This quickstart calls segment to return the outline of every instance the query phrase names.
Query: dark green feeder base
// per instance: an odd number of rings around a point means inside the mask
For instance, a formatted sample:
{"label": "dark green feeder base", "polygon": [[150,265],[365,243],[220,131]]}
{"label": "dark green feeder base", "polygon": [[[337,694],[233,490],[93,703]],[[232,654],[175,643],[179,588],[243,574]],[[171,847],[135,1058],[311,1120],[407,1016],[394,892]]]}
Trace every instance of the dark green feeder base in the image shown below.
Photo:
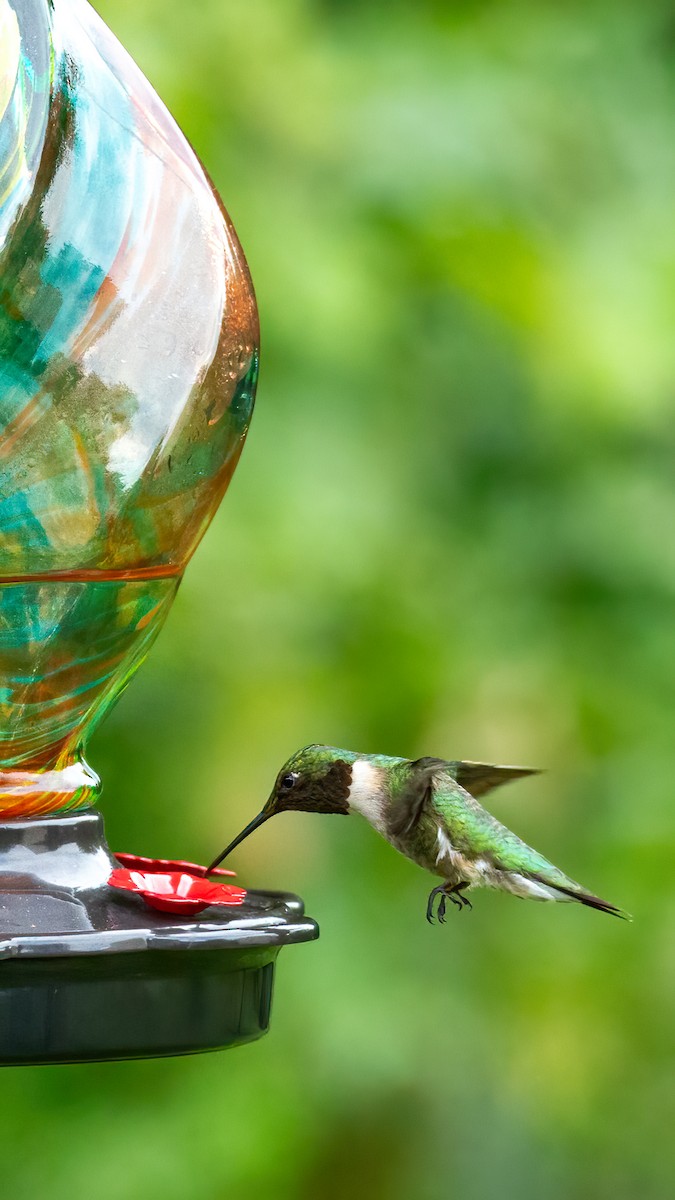
{"label": "dark green feeder base", "polygon": [[205,910],[206,921],[149,911],[139,896],[113,891],[106,883],[114,862],[106,846],[101,815],[91,810],[75,816],[0,823],[0,1065],[82,1062],[186,1054],[229,1047],[259,1038],[269,1026],[275,960],[281,946],[317,938],[317,924],[303,916],[302,901],[285,893],[249,892],[244,905],[224,917],[222,909]]}

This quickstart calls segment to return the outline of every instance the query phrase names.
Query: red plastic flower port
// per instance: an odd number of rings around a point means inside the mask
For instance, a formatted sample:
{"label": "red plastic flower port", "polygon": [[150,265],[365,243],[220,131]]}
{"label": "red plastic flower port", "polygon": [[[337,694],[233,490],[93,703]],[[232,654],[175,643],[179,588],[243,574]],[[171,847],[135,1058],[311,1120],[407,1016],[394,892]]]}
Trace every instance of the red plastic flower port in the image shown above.
{"label": "red plastic flower port", "polygon": [[[151,872],[182,872],[198,877],[205,878],[207,874],[207,868],[202,865],[182,860],[175,860],[157,859],[126,853],[115,853],[114,857],[122,866],[132,870]],[[208,875],[235,877],[236,872],[222,868],[214,868]]]}
{"label": "red plastic flower port", "polygon": [[244,889],[232,885],[216,883],[183,871],[144,871],[125,868],[113,869],[108,881],[110,886],[139,894],[148,906],[161,911],[179,914],[196,914],[211,906],[237,906],[242,904],[246,894]]}

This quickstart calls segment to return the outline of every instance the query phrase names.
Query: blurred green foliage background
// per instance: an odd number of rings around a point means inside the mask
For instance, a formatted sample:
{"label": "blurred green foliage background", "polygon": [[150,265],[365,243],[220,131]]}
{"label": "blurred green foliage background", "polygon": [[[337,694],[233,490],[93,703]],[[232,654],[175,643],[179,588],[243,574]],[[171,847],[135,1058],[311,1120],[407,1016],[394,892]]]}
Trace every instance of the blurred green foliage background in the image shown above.
{"label": "blurred green foliage background", "polygon": [[2,1195],[9,1200],[343,1200],[479,1200],[497,1195],[522,1200],[666,1200],[675,1176],[673,792],[675,687],[675,11],[662,0],[549,3],[336,0],[100,0],[99,10],[149,76],[207,164],[242,238],[259,296],[263,336],[262,376],[251,435],[228,498],[190,567],[172,615],[148,663],[91,746],[90,760],[105,778],[104,811],[115,848],[208,860],[258,808],[284,758],[310,740],[400,755],[432,754],[541,764],[549,773],[494,797],[493,811],[574,876],[635,914],[630,926],[569,905],[553,908],[480,893],[472,912],[430,929],[423,916],[429,881],[360,822],[295,814],[277,818],[236,855],[244,883],[299,891],[323,928],[320,942],[281,953],[271,1035],[249,1048],[191,1059],[6,1071],[0,1078],[3,1139]]}

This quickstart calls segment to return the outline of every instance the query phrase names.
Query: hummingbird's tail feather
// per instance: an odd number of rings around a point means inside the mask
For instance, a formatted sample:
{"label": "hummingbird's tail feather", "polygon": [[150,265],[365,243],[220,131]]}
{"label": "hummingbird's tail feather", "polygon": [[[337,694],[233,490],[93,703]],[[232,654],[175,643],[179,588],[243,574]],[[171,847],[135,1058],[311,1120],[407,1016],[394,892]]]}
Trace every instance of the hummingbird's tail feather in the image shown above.
{"label": "hummingbird's tail feather", "polygon": [[625,920],[631,920],[630,915],[621,909],[585,890],[570,881],[568,886],[560,882],[554,882],[542,875],[530,872],[530,876],[535,882],[545,886],[549,891],[561,893],[561,898],[569,899]]}
{"label": "hummingbird's tail feather", "polygon": [[454,778],[472,797],[477,798],[509,782],[532,775],[540,774],[541,770],[524,767],[496,765],[465,760],[456,762]]}

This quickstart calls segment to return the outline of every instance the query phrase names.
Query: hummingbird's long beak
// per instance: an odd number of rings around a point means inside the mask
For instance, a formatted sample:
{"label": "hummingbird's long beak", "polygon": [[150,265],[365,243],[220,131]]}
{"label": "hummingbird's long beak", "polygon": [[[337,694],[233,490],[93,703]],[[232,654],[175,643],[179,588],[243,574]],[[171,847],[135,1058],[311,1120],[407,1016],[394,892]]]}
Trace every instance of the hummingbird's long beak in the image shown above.
{"label": "hummingbird's long beak", "polygon": [[220,864],[241,842],[273,815],[273,813],[263,809],[234,839],[226,848],[209,866],[206,871],[207,874]]}

